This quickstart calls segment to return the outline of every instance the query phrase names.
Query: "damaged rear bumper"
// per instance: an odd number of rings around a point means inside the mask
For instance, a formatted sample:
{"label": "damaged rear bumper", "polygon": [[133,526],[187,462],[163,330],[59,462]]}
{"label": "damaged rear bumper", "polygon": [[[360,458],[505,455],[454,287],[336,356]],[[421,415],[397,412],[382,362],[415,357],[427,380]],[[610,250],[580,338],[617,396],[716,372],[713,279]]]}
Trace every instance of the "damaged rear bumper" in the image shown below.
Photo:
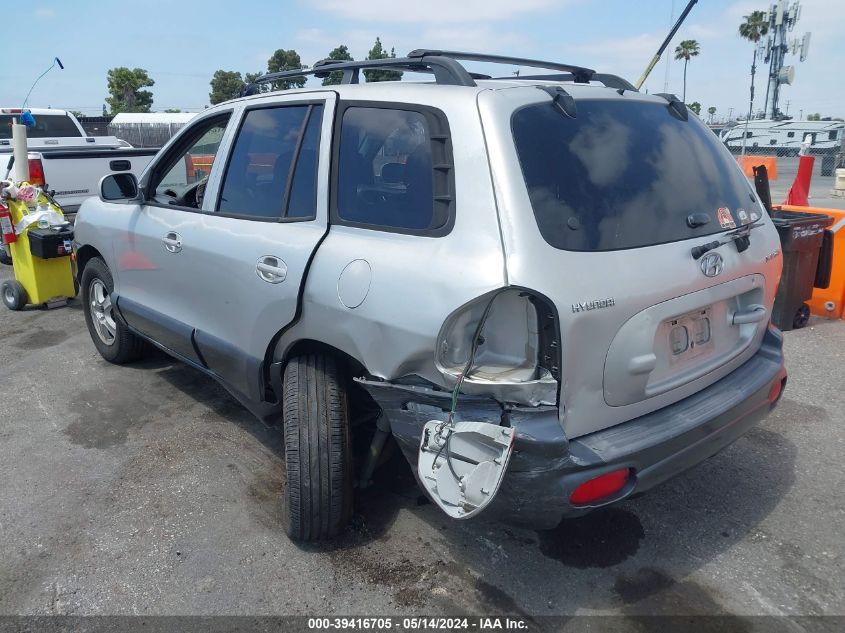
{"label": "damaged rear bumper", "polygon": [[[513,427],[516,431],[513,455],[500,487],[485,516],[538,529],[554,528],[563,518],[577,516],[644,491],[712,456],[733,442],[765,416],[772,407],[769,396],[774,383],[782,384],[786,378],[782,350],[782,334],[770,328],[758,353],[723,379],[689,397],[662,409],[616,426],[570,440],[563,433],[556,407],[504,407],[493,399],[462,395],[456,419],[489,422]],[[361,380],[362,384],[378,402],[390,422],[392,432],[409,462],[415,466],[423,427],[428,420],[447,418],[450,394],[425,387]],[[586,481],[621,468],[632,468],[633,476],[627,485],[616,494],[588,505],[572,505],[569,500],[574,490]]]}

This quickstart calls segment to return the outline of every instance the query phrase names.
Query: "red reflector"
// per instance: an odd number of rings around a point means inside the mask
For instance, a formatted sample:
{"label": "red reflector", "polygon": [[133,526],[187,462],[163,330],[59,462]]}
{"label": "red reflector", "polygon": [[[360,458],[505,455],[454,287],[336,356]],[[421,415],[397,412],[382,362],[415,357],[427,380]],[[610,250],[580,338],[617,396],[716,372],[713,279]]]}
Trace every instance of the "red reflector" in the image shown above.
{"label": "red reflector", "polygon": [[42,163],[40,159],[28,159],[29,171],[29,183],[38,186],[45,186],[45,181]]}
{"label": "red reflector", "polygon": [[630,478],[630,469],[626,469],[628,468],[610,472],[585,482],[576,488],[570,498],[570,502],[577,505],[590,503],[610,496],[622,490]]}
{"label": "red reflector", "polygon": [[783,380],[776,380],[772,385],[768,397],[768,401],[772,404],[776,403],[781,393],[783,386]]}

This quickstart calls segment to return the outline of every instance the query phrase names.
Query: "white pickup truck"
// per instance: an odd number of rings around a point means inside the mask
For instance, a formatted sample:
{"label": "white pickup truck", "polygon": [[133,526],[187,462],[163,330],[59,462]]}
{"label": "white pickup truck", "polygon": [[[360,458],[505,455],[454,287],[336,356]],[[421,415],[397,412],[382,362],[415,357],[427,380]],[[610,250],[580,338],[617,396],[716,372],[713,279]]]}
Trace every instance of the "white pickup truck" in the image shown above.
{"label": "white pickup truck", "polygon": [[[37,124],[27,129],[27,141],[30,181],[49,190],[66,215],[74,215],[85,198],[97,194],[100,179],[107,174],[124,171],[133,173],[137,178],[157,152],[157,148],[134,148],[113,136],[102,137],[88,136],[73,114],[63,110],[29,108]],[[4,177],[7,172],[12,154],[12,121],[20,116],[21,108],[0,108],[0,178]]]}

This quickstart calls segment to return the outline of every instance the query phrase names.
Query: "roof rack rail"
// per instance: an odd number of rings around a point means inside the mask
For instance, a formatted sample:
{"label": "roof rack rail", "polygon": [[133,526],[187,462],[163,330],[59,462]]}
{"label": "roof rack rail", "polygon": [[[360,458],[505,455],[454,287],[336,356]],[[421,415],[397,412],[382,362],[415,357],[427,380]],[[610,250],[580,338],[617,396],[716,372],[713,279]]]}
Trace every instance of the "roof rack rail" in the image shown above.
{"label": "roof rack rail", "polygon": [[488,78],[487,76],[469,72],[453,58],[440,56],[427,56],[423,58],[388,58],[375,60],[343,61],[323,59],[315,63],[312,68],[295,69],[265,74],[257,78],[244,89],[242,97],[257,93],[257,85],[277,81],[281,79],[312,75],[325,78],[330,72],[343,71],[342,84],[357,84],[360,80],[360,70],[373,69],[388,69],[413,72],[434,73],[436,84],[466,86],[472,87],[476,86],[473,76],[480,78]]}
{"label": "roof rack rail", "polygon": [[533,67],[566,72],[572,74],[576,83],[588,83],[596,73],[595,70],[575,65],[524,58],[468,52],[433,49],[416,49],[407,54],[408,59],[427,59],[433,56],[458,60],[475,61]]}
{"label": "roof rack rail", "polygon": [[[607,87],[619,90],[630,91],[637,91],[635,86],[625,79],[616,75],[604,73],[596,73],[591,76],[590,81],[598,82]],[[534,80],[564,82],[576,81],[575,76],[571,73],[554,73],[555,74],[519,75],[517,78],[521,80]],[[497,80],[513,80],[515,77],[493,77]]]}
{"label": "roof rack rail", "polygon": [[389,58],[374,60],[348,61],[324,59],[317,62],[310,68],[295,69],[264,74],[245,87],[241,96],[257,95],[258,85],[280,80],[311,75],[322,78],[333,72],[343,72],[342,84],[360,84],[360,71],[370,69],[387,69],[412,72],[433,73],[437,84],[475,87],[475,79],[492,79],[489,75],[467,71],[458,60],[484,62],[532,67],[560,71],[554,74],[523,76],[519,79],[531,79],[585,83],[596,81],[614,89],[636,91],[635,87],[623,78],[610,74],[598,73],[593,69],[567,64],[523,58],[468,52],[433,49],[415,49],[403,58]]}

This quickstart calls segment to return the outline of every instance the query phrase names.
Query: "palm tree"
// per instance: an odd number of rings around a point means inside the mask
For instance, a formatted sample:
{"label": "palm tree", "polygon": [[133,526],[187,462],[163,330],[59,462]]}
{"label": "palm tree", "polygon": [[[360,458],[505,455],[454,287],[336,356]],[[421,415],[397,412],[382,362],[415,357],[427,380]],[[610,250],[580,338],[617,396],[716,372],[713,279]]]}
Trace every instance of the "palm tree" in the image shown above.
{"label": "palm tree", "polygon": [[675,49],[675,59],[679,60],[683,59],[685,63],[684,66],[683,102],[685,103],[687,66],[691,58],[700,55],[700,48],[698,42],[695,40],[683,40]]}
{"label": "palm tree", "polygon": [[760,39],[768,33],[769,25],[765,12],[761,11],[753,11],[751,14],[744,16],[743,21],[739,26],[738,32],[741,37],[750,41],[753,45],[753,54],[751,70],[751,80],[749,117],[750,119],[753,107],[754,93],[754,79],[756,71],[756,67],[757,45]]}
{"label": "palm tree", "polygon": [[713,106],[709,106],[711,107],[708,107],[707,111],[709,115],[709,121],[712,125],[713,120],[713,116],[714,116],[717,110],[717,108]]}

